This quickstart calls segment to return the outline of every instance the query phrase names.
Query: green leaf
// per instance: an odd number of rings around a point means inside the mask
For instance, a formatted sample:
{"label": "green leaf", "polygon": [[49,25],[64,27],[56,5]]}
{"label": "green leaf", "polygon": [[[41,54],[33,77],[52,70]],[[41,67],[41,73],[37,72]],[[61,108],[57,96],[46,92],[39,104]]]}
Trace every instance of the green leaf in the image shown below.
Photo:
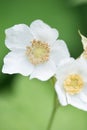
{"label": "green leaf", "polygon": [[[0,94],[0,130],[47,130],[47,127],[49,123],[49,120],[51,116],[53,108],[54,88],[51,82],[50,81],[44,82],[37,80],[36,79],[30,80],[26,77],[19,76],[21,77],[16,77],[14,81],[13,89],[11,92],[7,93],[3,92],[5,93]],[[86,130],[87,126],[87,113],[85,112],[70,106],[65,107],[61,106],[60,105],[56,112],[53,122],[51,130]]]}
{"label": "green leaf", "polygon": [[10,93],[8,93],[0,94],[0,130],[46,130],[53,107],[53,103],[54,89],[50,81],[44,82],[39,81],[35,79],[34,80],[30,80],[26,77],[24,77],[20,76],[22,77],[17,77],[14,81],[14,88],[12,92]]}
{"label": "green leaf", "polygon": [[62,107],[62,106],[58,109],[57,110],[56,115],[55,113],[55,118],[53,123],[52,128],[51,130],[86,130],[87,128],[87,112],[83,111],[80,110],[69,105],[66,107]]}

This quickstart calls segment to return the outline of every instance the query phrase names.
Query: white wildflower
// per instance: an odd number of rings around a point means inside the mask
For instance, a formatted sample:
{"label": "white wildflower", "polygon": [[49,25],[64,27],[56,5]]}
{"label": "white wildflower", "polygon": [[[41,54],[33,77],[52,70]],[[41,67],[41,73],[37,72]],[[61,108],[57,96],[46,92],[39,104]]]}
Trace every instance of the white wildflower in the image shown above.
{"label": "white wildflower", "polygon": [[2,71],[4,73],[12,74],[17,73],[19,73],[25,76],[30,76],[30,80],[32,78],[37,78],[43,81],[47,80],[55,74],[56,68],[56,67],[62,59],[67,58],[69,57],[69,53],[66,45],[64,41],[62,40],[57,40],[58,36],[58,32],[56,29],[52,28],[40,20],[35,20],[37,21],[32,22],[30,26],[30,27],[24,24],[19,24],[14,26],[10,28],[5,31],[6,35],[6,37],[5,44],[10,51],[6,56],[4,59],[4,63]]}
{"label": "white wildflower", "polygon": [[85,61],[86,60],[79,59],[75,60],[71,58],[62,62],[61,63],[58,67],[58,72],[56,73],[57,81],[55,85],[55,87],[60,103],[65,106],[66,105],[70,104],[80,109],[87,111],[87,65]]}

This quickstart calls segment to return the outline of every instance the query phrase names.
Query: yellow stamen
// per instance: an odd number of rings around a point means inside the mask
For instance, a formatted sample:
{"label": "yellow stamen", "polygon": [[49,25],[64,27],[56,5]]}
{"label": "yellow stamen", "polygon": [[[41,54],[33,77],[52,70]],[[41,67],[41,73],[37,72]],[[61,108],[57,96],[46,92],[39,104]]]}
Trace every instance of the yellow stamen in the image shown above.
{"label": "yellow stamen", "polygon": [[64,88],[66,92],[69,92],[67,93],[74,95],[72,94],[76,94],[79,93],[82,89],[84,84],[83,80],[81,76],[77,74],[72,74],[68,76],[64,81]]}
{"label": "yellow stamen", "polygon": [[43,42],[38,40],[34,40],[33,39],[32,44],[31,46],[27,46],[26,50],[26,54],[30,62],[35,65],[43,63],[49,60],[50,48],[48,44],[48,43]]}

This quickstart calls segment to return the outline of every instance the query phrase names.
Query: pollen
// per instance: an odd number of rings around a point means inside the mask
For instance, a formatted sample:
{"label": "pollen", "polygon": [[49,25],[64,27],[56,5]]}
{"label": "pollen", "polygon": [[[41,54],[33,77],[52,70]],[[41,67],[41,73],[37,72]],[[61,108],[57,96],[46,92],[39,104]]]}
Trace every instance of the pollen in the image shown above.
{"label": "pollen", "polygon": [[34,40],[30,42],[32,43],[31,46],[27,46],[26,49],[26,54],[29,60],[32,64],[37,65],[45,62],[49,60],[50,50],[50,46],[48,45],[49,44],[38,40]]}
{"label": "pollen", "polygon": [[82,77],[78,74],[70,74],[72,75],[68,75],[68,76],[64,81],[64,87],[65,91],[69,93],[69,94],[73,94],[71,95],[79,93],[82,89],[84,84]]}

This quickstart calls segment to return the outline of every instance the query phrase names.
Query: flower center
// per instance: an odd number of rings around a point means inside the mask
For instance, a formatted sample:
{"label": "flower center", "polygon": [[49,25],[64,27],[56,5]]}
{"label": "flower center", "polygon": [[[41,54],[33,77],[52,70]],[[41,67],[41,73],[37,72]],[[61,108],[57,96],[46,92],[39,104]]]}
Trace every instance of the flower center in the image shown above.
{"label": "flower center", "polygon": [[67,92],[70,94],[73,94],[71,95],[79,93],[82,89],[84,84],[83,80],[81,76],[77,74],[73,74],[69,75],[65,80],[64,83],[64,88],[66,91]]}
{"label": "flower center", "polygon": [[48,43],[43,42],[38,40],[34,40],[33,39],[32,44],[31,46],[27,46],[26,53],[27,56],[30,62],[35,65],[42,63],[43,63],[49,60],[50,48],[48,44]]}

